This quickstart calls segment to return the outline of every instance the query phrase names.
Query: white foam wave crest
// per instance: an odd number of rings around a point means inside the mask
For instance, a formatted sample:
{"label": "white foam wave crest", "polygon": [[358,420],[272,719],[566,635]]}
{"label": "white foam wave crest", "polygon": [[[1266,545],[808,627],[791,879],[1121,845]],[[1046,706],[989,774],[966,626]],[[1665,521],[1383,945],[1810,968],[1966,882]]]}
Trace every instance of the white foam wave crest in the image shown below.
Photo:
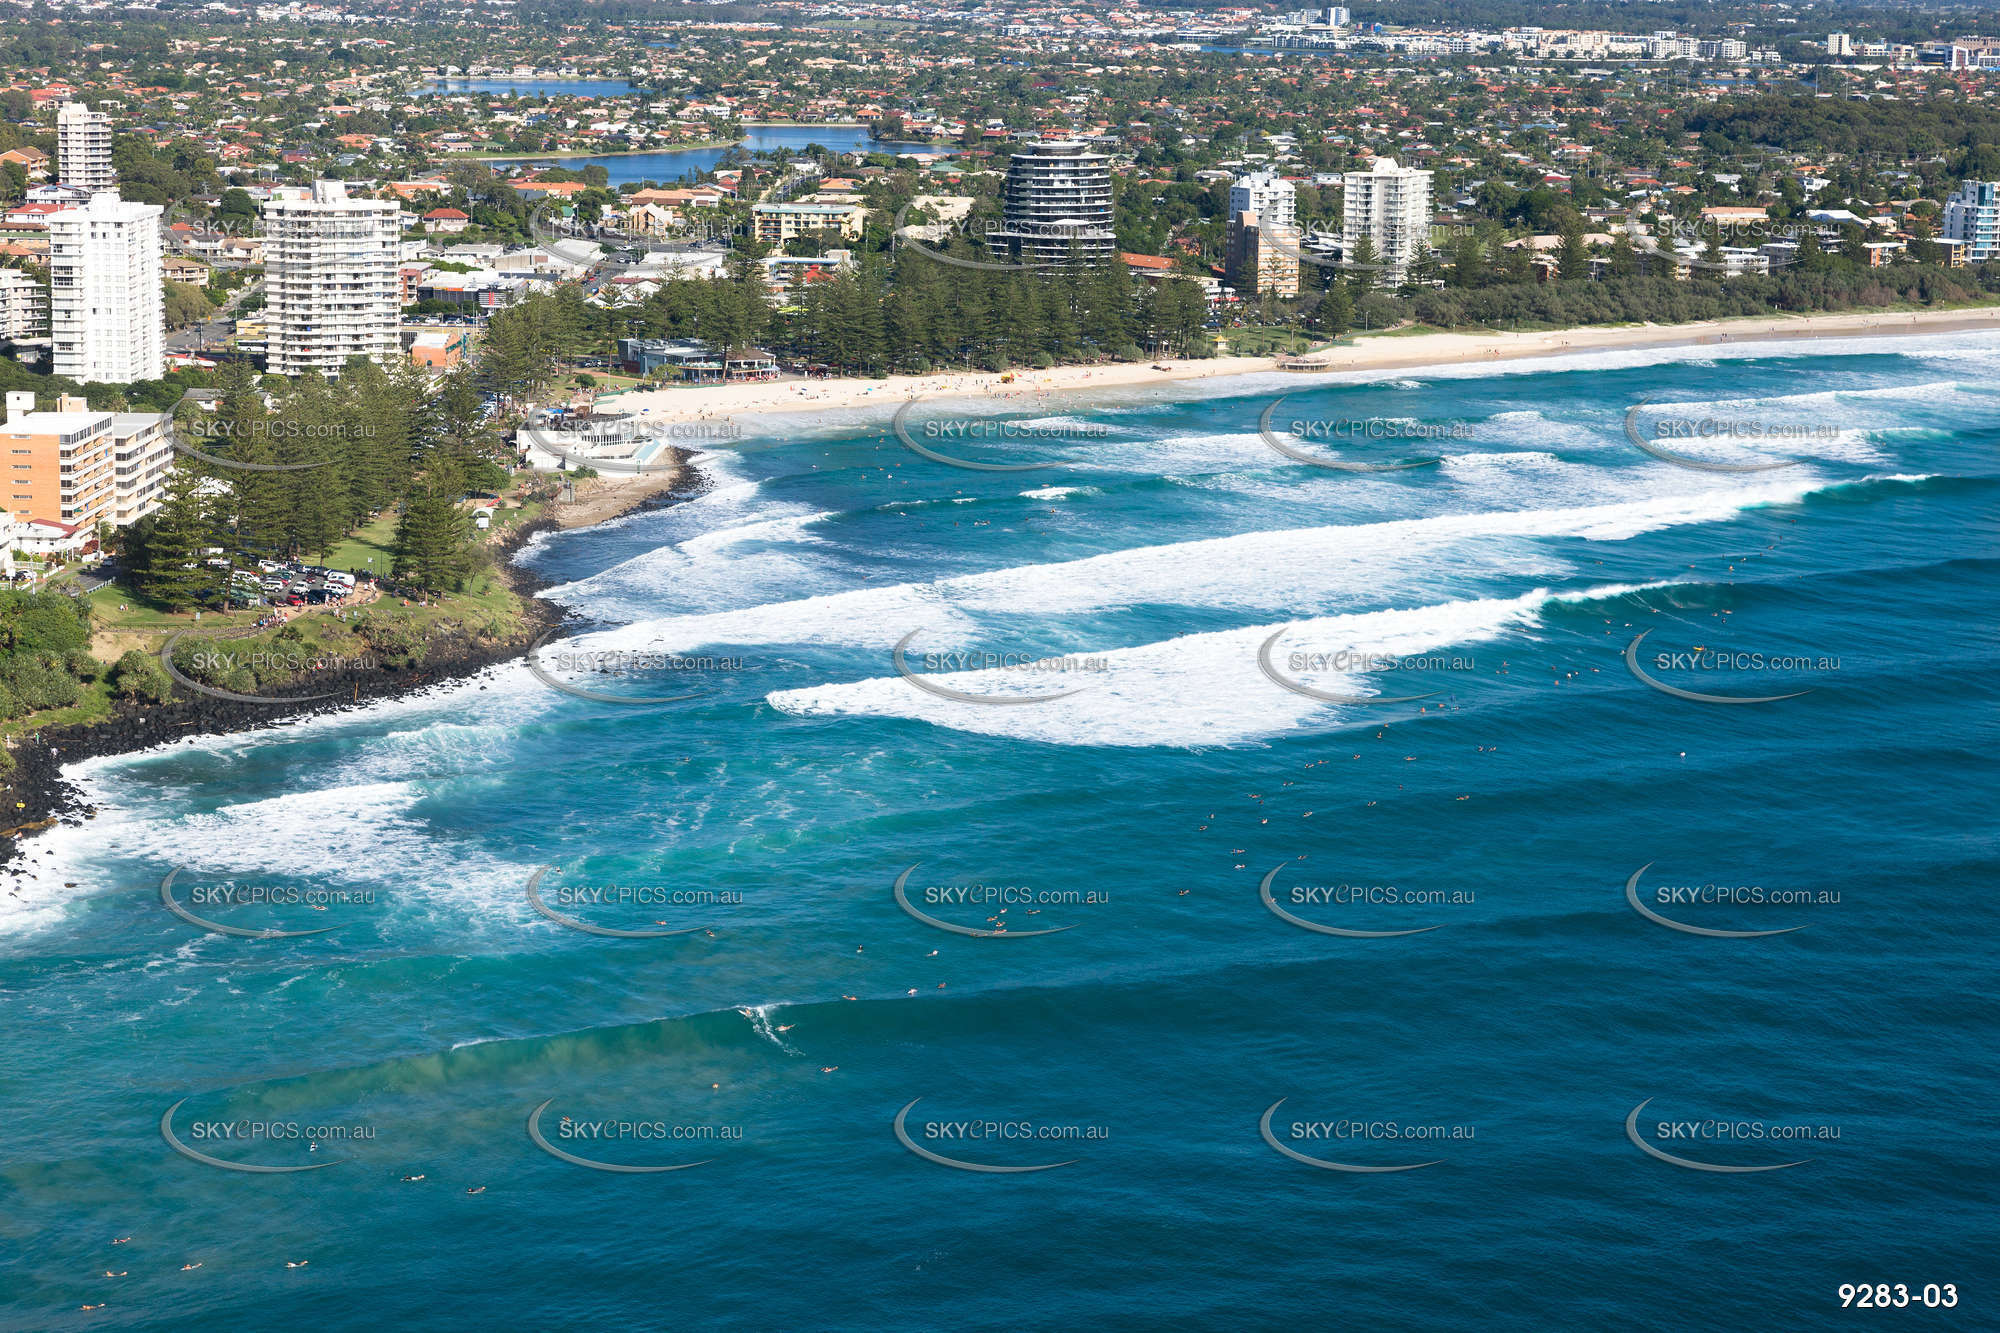
{"label": "white foam wave crest", "polygon": [[1475,436],[1516,447],[1551,453],[1558,451],[1565,455],[1600,454],[1616,449],[1629,448],[1620,433],[1608,432],[1601,421],[1582,421],[1553,418],[1535,409],[1509,409],[1472,423]]}
{"label": "white foam wave crest", "polygon": [[[322,713],[288,720],[276,728],[185,737],[146,749],[82,760],[63,766],[63,777],[86,785],[114,779],[127,766],[148,764],[168,754],[207,753],[225,758],[267,745],[346,737],[386,742],[403,747],[406,755],[417,750],[446,759],[483,758],[491,748],[490,738],[508,733],[524,723],[523,709],[538,703],[553,708],[562,696],[537,683],[520,662],[501,662],[463,678],[449,681],[409,694],[375,701],[362,708]],[[148,789],[158,797],[181,800],[192,792],[152,783]],[[404,728],[388,725],[401,721],[412,723]]]}
{"label": "white foam wave crest", "polygon": [[817,543],[825,540],[809,531],[812,526],[838,516],[830,511],[807,511],[778,515],[718,529],[684,540],[678,544],[681,551],[690,555],[716,552],[750,541]]}
{"label": "white foam wave crest", "polygon": [[1340,594],[1379,597],[1400,571],[1426,578],[1520,570],[1533,562],[1532,539],[1562,537],[1615,542],[1665,527],[1722,520],[1749,506],[1795,501],[1824,483],[1801,476],[1610,504],[1473,513],[1252,533],[1120,551],[1072,561],[1012,567],[932,582],[853,590],[736,610],[650,620],[589,636],[592,646],[683,651],[709,645],[810,643],[885,648],[913,630],[926,629],[925,646],[964,641],[975,614],[1074,613],[1150,604],[1179,604],[1258,611],[1319,609]]}
{"label": "white foam wave crest", "polygon": [[759,1036],[772,1043],[788,1054],[796,1056],[802,1053],[789,1044],[775,1028],[772,1019],[784,1006],[775,1004],[740,1007],[737,1012],[750,1021],[753,1031]]}
{"label": "white foam wave crest", "polygon": [[1440,465],[1447,471],[1465,471],[1482,473],[1493,470],[1536,472],[1562,469],[1570,466],[1554,455],[1544,451],[1530,450],[1505,452],[1459,454],[1443,456]]}
{"label": "white foam wave crest", "polygon": [[[1311,376],[1312,385],[1376,385],[1395,388],[1426,387],[1439,380],[1475,380],[1557,373],[1644,369],[1670,363],[1697,366],[1764,359],[1831,358],[1867,355],[1899,355],[1921,360],[1986,365],[2000,359],[2000,328],[1917,334],[1898,332],[1895,316],[1883,316],[1881,332],[1689,345],[1562,351],[1535,357],[1358,370],[1337,370]],[[1207,401],[1299,392],[1300,376],[1289,372],[1256,370],[1208,379],[1095,390],[1087,418],[1101,424],[1106,417],[1152,414],[1163,404],[1184,401]],[[1098,461],[1103,442],[1092,442],[1092,462]],[[1740,336],[1725,327],[1714,330],[1717,336]],[[1172,439],[1157,442],[1172,448]]]}
{"label": "white foam wave crest", "polygon": [[[1867,355],[1900,355],[1918,359],[1981,360],[2000,353],[2000,329],[1923,334],[1866,334],[1745,341],[1717,344],[1568,351],[1548,356],[1413,368],[1430,380],[1470,380],[1561,372],[1642,369],[1667,363],[1688,364],[1803,357],[1820,358]],[[1316,382],[1379,382],[1411,373],[1406,369],[1330,373],[1314,377]],[[1883,317],[1885,333],[1894,328],[1894,317]]]}
{"label": "white foam wave crest", "polygon": [[[549,590],[546,596],[596,618],[629,618],[657,608],[663,593],[670,593],[677,604],[719,609],[831,582],[822,565],[809,556],[810,549],[826,542],[810,529],[835,515],[800,505],[775,505],[759,499],[760,484],[744,482],[664,513],[675,517],[663,526],[663,544],[590,576]],[[713,498],[717,501],[700,512],[682,512]]]}
{"label": "white foam wave crest", "polygon": [[[1060,745],[1188,747],[1237,744],[1325,722],[1378,721],[1387,715],[1369,706],[1325,703],[1285,689],[1262,674],[1258,649],[1272,633],[1285,629],[1272,657],[1281,672],[1315,689],[1366,697],[1383,693],[1383,678],[1355,672],[1285,670],[1288,651],[1345,652],[1404,657],[1492,639],[1533,622],[1548,602],[1617,597],[1655,585],[1608,585],[1556,596],[1540,588],[1513,598],[1462,600],[1412,608],[1365,612],[1186,636],[1144,645],[1074,654],[1102,661],[1104,669],[1063,673],[1036,681],[1043,692],[1076,691],[1066,697],[1013,706],[983,705],[938,697],[897,676],[774,692],[767,700],[781,711],[801,716],[861,716],[918,720],[959,731]],[[985,669],[926,677],[947,689],[999,697],[1024,692],[1021,672]],[[1426,674],[1418,690],[1449,689],[1472,676],[1443,671]],[[1470,673],[1492,675],[1499,662],[1471,659]]]}
{"label": "white foam wave crest", "polygon": [[1678,452],[1732,462],[1741,456],[1790,458],[1877,465],[1889,457],[1880,436],[1903,435],[1926,427],[1909,419],[1908,407],[1915,404],[1960,426],[1969,418],[1993,416],[1996,404],[1989,394],[1969,393],[1955,380],[1911,385],[1832,389],[1785,395],[1691,400],[1662,398],[1646,405],[1645,418],[1697,423],[1700,434],[1690,437],[1663,435],[1659,442]]}
{"label": "white foam wave crest", "polygon": [[410,899],[421,899],[425,911],[446,910],[462,916],[474,910],[484,919],[532,921],[521,889],[533,867],[504,863],[473,844],[447,844],[411,810],[426,794],[421,786],[407,781],[321,787],[227,805],[212,811],[160,817],[149,812],[176,807],[144,799],[147,792],[102,771],[85,784],[102,813],[86,825],[56,829],[36,844],[35,883],[45,891],[0,903],[0,933],[12,934],[51,925],[77,893],[60,889],[61,884],[104,885],[106,867],[115,867],[120,892],[131,892],[131,865],[183,866],[186,881],[278,875],[326,888],[374,890],[379,913],[407,912]]}
{"label": "white foam wave crest", "polygon": [[642,647],[679,651],[705,645],[855,645],[886,648],[911,631],[921,629],[926,648],[968,642],[975,622],[952,606],[939,590],[944,584],[898,584],[883,587],[854,589],[795,600],[639,622],[577,637],[576,646],[582,649],[632,649]]}

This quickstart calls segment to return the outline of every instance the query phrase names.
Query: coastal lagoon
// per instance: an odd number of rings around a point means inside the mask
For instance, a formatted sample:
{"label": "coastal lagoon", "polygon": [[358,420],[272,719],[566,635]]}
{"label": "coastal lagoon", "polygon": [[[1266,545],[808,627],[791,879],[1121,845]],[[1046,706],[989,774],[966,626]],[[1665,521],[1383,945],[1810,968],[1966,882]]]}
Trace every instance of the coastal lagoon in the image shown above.
{"label": "coastal lagoon", "polygon": [[439,78],[418,90],[418,95],[490,94],[515,97],[564,97],[613,98],[640,94],[642,90],[629,82],[621,80],[521,76],[509,78]]}
{"label": "coastal lagoon", "polygon": [[[1082,400],[920,404],[908,417],[716,422],[698,498],[535,544],[523,558],[581,620],[541,658],[376,707],[76,767],[100,813],[29,848],[34,881],[0,903],[7,1328],[107,1300],[98,1327],[545,1327],[950,1328],[1776,1328],[1833,1324],[1842,1283],[1957,1284],[1954,1309],[1901,1313],[1930,1327],[1990,1326],[1992,1136],[1981,1121],[1997,1039],[1990,926],[2000,526],[2000,336],[1961,334],[1620,352],[1449,370],[1240,379]],[[250,939],[196,927],[162,905],[161,880],[179,867],[173,892],[228,925],[325,933]]]}
{"label": "coastal lagoon", "polygon": [[[730,149],[723,147],[703,148],[583,157],[534,158],[574,170],[592,164],[605,166],[612,186],[649,180],[664,184],[714,169]],[[866,127],[831,125],[747,125],[741,147],[746,151],[773,151],[784,147],[798,152],[814,144],[836,151],[942,152],[940,145],[871,140]]]}
{"label": "coastal lagoon", "polygon": [[[586,156],[532,155],[494,159],[500,161],[544,163],[575,169],[594,164],[606,167],[611,186],[650,180],[662,184],[682,180],[713,169],[731,149],[710,147]],[[900,151],[926,153],[948,151],[950,146],[925,142],[873,140],[865,126],[855,124],[745,125],[741,147],[747,151],[802,150],[815,144],[835,151]],[[519,79],[437,80],[420,91],[429,94],[483,93],[519,96],[615,97],[644,94],[644,90],[624,81],[524,77]]]}

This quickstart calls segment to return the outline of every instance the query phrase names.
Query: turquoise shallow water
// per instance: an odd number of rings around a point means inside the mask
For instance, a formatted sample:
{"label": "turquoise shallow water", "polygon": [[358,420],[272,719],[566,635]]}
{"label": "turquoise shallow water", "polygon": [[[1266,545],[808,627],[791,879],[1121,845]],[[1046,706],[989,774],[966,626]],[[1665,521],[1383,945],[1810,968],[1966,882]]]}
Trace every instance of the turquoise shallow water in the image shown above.
{"label": "turquoise shallow water", "polygon": [[[697,698],[635,707],[564,694],[516,664],[414,701],[83,766],[101,817],[37,845],[34,877],[0,907],[0,1328],[947,1327],[1283,1328],[1992,1326],[1993,779],[1999,338],[1960,336],[1649,354],[1349,381],[1246,381],[1094,405],[1010,401],[1040,438],[922,436],[982,461],[1074,460],[1013,475],[956,470],[914,455],[881,422],[800,422],[710,454],[701,499],[537,546],[527,558],[588,621],[561,650],[706,657],[627,675],[551,672],[597,693]],[[1323,433],[1309,447],[1349,461],[1441,463],[1365,474],[1292,462],[1259,439],[1259,414],[1288,391],[1274,422],[1400,421],[1405,439]],[[1625,408],[1648,395],[1661,419],[1737,423],[1668,442],[1700,462],[1790,464],[1754,474],[1675,467],[1627,442]],[[1955,1309],[1842,1312],[1839,1285],[1871,1283],[1957,1285]],[[177,864],[176,899],[225,924],[327,933],[256,940],[198,930],[161,906],[158,883]],[[908,635],[907,664],[971,695],[1075,693],[1004,706],[936,696],[897,676],[890,653]],[[953,674],[956,653],[1070,657],[1072,670]],[[1623,655],[1641,631],[1640,667],[1673,688],[1781,702],[1704,704],[1643,684]],[[160,1124],[192,1150],[241,1165],[328,1167],[285,1174],[231,1172],[173,1152]],[[217,901],[220,889],[322,895],[318,904]]]}

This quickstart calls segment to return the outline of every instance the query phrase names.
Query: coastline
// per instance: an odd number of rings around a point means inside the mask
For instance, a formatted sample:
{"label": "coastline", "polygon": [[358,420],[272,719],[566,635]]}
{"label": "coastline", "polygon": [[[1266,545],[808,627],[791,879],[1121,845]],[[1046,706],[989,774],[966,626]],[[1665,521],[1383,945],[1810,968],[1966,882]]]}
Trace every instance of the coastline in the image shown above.
{"label": "coastline", "polygon": [[0,829],[0,873],[17,873],[26,837],[58,824],[87,822],[96,812],[63,768],[81,760],[141,752],[189,737],[257,731],[311,715],[344,712],[478,674],[487,668],[524,657],[536,642],[568,620],[572,609],[539,595],[548,584],[514,561],[518,552],[540,534],[580,529],[679,503],[703,492],[709,484],[687,450],[674,450],[675,467],[642,477],[605,479],[572,503],[505,533],[494,545],[495,569],[522,603],[525,629],[510,637],[486,640],[460,634],[431,641],[422,664],[409,669],[381,665],[325,675],[322,679],[340,699],[253,704],[179,692],[171,702],[149,705],[118,702],[111,717],[96,722],[47,727],[21,735],[10,748],[15,767],[0,783],[0,798],[12,815]]}
{"label": "coastline", "polygon": [[[526,629],[510,638],[482,641],[461,635],[433,642],[420,669],[376,667],[341,674],[330,683],[347,697],[334,702],[248,704],[200,696],[157,705],[118,704],[109,719],[27,732],[11,747],[16,767],[0,784],[14,816],[0,828],[0,869],[14,868],[24,837],[55,824],[89,819],[93,813],[61,769],[77,760],[143,751],[186,737],[258,730],[306,715],[344,711],[467,676],[525,655],[538,639],[567,619],[570,609],[540,597],[542,582],[512,559],[537,534],[587,527],[691,499],[708,485],[687,449],[673,447],[674,468],[655,474],[599,477],[578,499],[508,533],[495,545],[496,567],[522,602]],[[662,423],[853,409],[887,414],[910,400],[1008,398],[1167,386],[1221,377],[1280,373],[1272,356],[1243,356],[1003,372],[962,372],[868,380],[784,381],[627,392],[609,400],[615,409]],[[1970,331],[2000,331],[2000,306],[1935,311],[1860,312],[1522,333],[1375,335],[1310,354],[1330,372],[1394,370],[1541,359],[1595,351]],[[1298,376],[1306,388],[1317,378],[1309,372]]]}
{"label": "coastline", "polygon": [[[1377,334],[1308,354],[1332,372],[1414,369],[1531,360],[1586,352],[1832,338],[2000,330],[2000,305],[1943,310],[1827,313],[1784,317],[1758,316],[1675,325],[1595,326],[1541,332]],[[994,372],[966,371],[867,379],[794,380],[631,391],[604,400],[610,410],[664,422],[864,408],[888,411],[907,402],[949,398],[1009,399],[1048,393],[1146,388],[1231,376],[1279,372],[1272,356],[1235,356]],[[1316,372],[1299,374],[1302,389],[1314,383]]]}

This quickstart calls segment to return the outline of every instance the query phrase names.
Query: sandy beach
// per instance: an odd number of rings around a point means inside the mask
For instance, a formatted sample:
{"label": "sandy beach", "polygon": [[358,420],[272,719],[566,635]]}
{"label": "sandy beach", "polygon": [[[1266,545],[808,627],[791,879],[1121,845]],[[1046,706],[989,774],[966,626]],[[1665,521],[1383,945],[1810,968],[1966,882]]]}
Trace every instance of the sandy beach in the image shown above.
{"label": "sandy beach", "polygon": [[[878,379],[840,379],[729,384],[628,392],[604,400],[604,409],[663,423],[899,405],[906,401],[945,398],[1006,400],[1058,392],[1132,388],[1273,371],[1277,363],[1267,355],[1014,370],[1006,373],[960,372]],[[1822,338],[2000,330],[2000,307],[1916,312],[1853,312],[1660,325],[1580,328],[1542,332],[1440,333],[1370,336],[1310,355],[1333,371],[1366,371],[1498,362],[1594,351]]]}

